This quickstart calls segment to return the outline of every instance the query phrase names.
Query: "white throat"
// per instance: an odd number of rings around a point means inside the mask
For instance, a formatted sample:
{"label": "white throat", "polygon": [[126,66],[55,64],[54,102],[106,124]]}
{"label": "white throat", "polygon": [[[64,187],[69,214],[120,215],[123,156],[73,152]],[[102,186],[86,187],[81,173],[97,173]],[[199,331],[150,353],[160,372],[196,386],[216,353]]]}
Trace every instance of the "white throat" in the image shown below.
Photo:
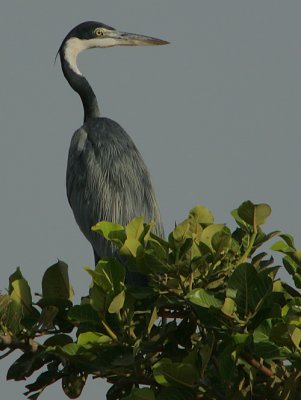
{"label": "white throat", "polygon": [[75,37],[72,37],[66,41],[64,48],[64,52],[65,58],[69,65],[72,70],[78,75],[82,75],[77,65],[77,58],[78,54],[87,49],[92,48],[96,48],[96,47],[100,48],[111,47],[117,44],[115,39],[109,37],[105,38],[98,38],[82,40]]}
{"label": "white throat", "polygon": [[72,38],[68,39],[65,45],[64,52],[65,58],[68,63],[70,67],[76,74],[81,75],[82,75],[77,65],[77,57],[79,53],[88,48],[87,45],[86,41],[81,40],[77,38]]}

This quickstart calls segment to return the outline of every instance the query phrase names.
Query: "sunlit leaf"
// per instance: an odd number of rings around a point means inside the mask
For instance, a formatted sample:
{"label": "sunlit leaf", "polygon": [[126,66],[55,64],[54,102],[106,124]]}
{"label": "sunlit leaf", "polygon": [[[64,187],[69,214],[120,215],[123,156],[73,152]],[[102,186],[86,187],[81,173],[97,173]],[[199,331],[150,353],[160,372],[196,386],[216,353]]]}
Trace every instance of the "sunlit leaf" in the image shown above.
{"label": "sunlit leaf", "polygon": [[143,247],[139,240],[138,240],[135,238],[127,238],[122,246],[119,251],[120,255],[131,256],[136,257],[142,254],[143,252]]}
{"label": "sunlit leaf", "polygon": [[[212,240],[215,235],[219,232],[223,231],[223,230],[225,226],[222,224],[210,224],[212,225],[208,225],[202,232],[201,237],[202,244],[203,243],[207,246],[212,249]],[[216,243],[215,243],[216,245],[218,244]]]}
{"label": "sunlit leaf", "polygon": [[191,302],[202,307],[208,308],[212,306],[212,307],[219,308],[222,306],[222,301],[215,297],[214,294],[204,289],[194,289],[186,295],[186,298]]}
{"label": "sunlit leaf", "polygon": [[96,332],[86,332],[81,334],[80,334],[77,340],[77,344],[80,346],[83,346],[89,344],[100,344],[100,345],[112,342],[112,340],[109,336]]}
{"label": "sunlit leaf", "polygon": [[190,224],[188,219],[185,220],[176,226],[172,233],[173,237],[175,241],[180,243],[184,242],[187,237],[188,234],[190,229]]}
{"label": "sunlit leaf", "polygon": [[125,229],[126,233],[127,239],[136,239],[138,242],[141,237],[141,236],[144,231],[144,218],[142,217],[136,217],[128,223]]}
{"label": "sunlit leaf", "polygon": [[99,222],[91,228],[94,232],[96,232],[100,234],[106,239],[111,241],[118,245],[120,247],[121,247],[126,238],[125,230],[123,226],[109,222],[105,221],[100,221],[102,222]]}
{"label": "sunlit leaf", "polygon": [[291,339],[296,348],[300,350],[301,334],[301,329],[297,327],[293,326],[289,326],[288,329]]}
{"label": "sunlit leaf", "polygon": [[293,253],[295,252],[295,248],[290,246],[286,243],[282,241],[276,241],[271,247],[272,250],[284,253],[285,254],[289,253]]}
{"label": "sunlit leaf", "polygon": [[11,284],[12,291],[11,292],[10,297],[13,301],[21,306],[25,315],[26,313],[29,314],[31,313],[32,301],[31,293],[30,288],[27,282],[23,277],[22,279],[14,280]]}
{"label": "sunlit leaf", "polygon": [[211,212],[207,207],[200,205],[197,206],[190,210],[189,215],[189,219],[194,219],[197,223],[204,224],[204,225],[211,224],[214,222],[214,218]]}
{"label": "sunlit leaf", "polygon": [[113,299],[109,306],[108,311],[110,313],[118,313],[122,308],[124,304],[125,298],[125,291],[123,290],[113,298]]}

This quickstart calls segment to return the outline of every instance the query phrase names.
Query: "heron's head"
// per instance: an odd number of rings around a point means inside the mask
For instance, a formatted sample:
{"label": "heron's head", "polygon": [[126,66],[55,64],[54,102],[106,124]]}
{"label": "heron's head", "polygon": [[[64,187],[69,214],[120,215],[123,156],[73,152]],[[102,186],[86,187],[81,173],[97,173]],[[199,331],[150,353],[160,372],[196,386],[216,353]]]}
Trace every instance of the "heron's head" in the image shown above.
{"label": "heron's head", "polygon": [[117,46],[137,46],[160,45],[168,44],[170,42],[148,36],[119,31],[114,28],[99,22],[89,21],[80,24],[73,28],[64,39],[59,50],[60,55],[67,61],[75,73],[80,74],[80,72],[77,67],[76,60],[78,54],[84,50],[91,48],[103,48]]}

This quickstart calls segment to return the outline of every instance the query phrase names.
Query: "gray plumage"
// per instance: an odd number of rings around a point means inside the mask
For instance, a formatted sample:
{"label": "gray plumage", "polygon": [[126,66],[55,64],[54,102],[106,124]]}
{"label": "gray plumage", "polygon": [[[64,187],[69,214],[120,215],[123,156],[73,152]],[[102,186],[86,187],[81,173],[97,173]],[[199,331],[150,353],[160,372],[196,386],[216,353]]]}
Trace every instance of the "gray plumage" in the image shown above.
{"label": "gray plumage", "polygon": [[67,195],[77,223],[85,236],[90,242],[97,257],[101,258],[112,254],[113,248],[109,243],[98,234],[91,231],[91,227],[100,220],[105,220],[125,225],[133,218],[137,216],[144,216],[146,221],[156,221],[154,232],[163,237],[163,227],[157,202],[147,168],[138,150],[130,137],[119,124],[107,118],[98,118],[87,122],[78,130],[73,135],[69,151],[67,170]]}
{"label": "gray plumage", "polygon": [[101,118],[96,97],[91,87],[79,70],[76,63],[77,55],[83,50],[94,47],[108,47],[120,45],[157,45],[169,43],[159,39],[117,31],[113,28],[98,22],[89,21],[76,26],[65,38],[59,50],[63,73],[70,85],[80,96],[83,104],[84,112],[84,125],[75,132],[72,138],[68,158],[66,182],[68,199],[76,220],[81,230],[93,247],[96,263],[100,258],[114,254],[114,247],[99,235],[91,231],[91,227],[100,221],[104,220],[125,225],[134,217],[143,216],[146,222],[155,221],[154,232],[160,236],[164,235],[162,222],[156,198],[149,173],[143,160],[133,141],[120,125],[109,118]]}

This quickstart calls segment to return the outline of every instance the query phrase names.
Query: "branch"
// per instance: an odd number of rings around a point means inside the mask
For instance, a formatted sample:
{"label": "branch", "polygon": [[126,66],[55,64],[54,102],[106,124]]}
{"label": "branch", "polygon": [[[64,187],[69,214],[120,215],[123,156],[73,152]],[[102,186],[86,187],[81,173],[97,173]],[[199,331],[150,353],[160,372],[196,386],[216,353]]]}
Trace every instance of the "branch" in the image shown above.
{"label": "branch", "polygon": [[271,370],[258,362],[255,358],[250,355],[246,353],[243,353],[238,356],[241,358],[245,361],[250,365],[254,367],[268,377],[272,377],[274,374]]}
{"label": "branch", "polygon": [[32,339],[25,338],[23,339],[19,339],[9,334],[4,335],[0,336],[0,349],[3,350],[8,347],[11,350],[5,355],[7,355],[11,352],[16,349],[21,349],[19,350],[27,351],[36,352],[42,345]]}

